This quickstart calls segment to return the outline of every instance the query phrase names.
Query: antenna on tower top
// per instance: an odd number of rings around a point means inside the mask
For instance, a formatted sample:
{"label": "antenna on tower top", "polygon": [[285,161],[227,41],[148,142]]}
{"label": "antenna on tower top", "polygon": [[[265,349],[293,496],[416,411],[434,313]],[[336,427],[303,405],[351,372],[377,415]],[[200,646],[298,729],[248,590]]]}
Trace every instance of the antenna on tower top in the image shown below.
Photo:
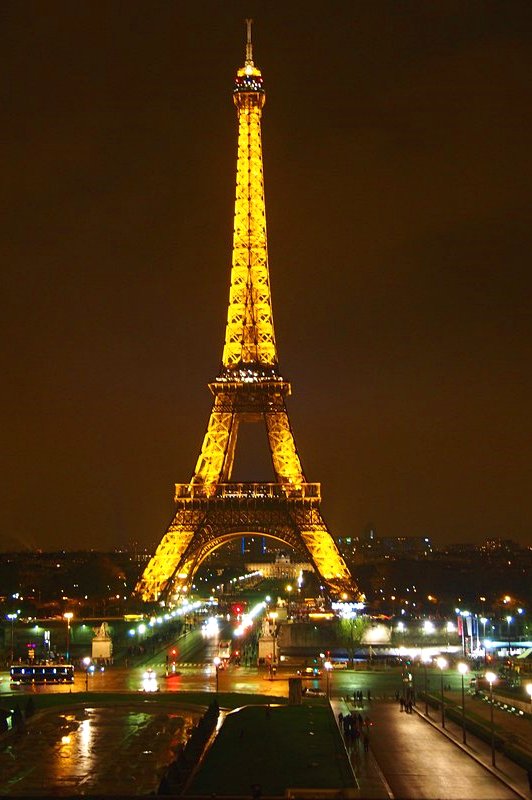
{"label": "antenna on tower top", "polygon": [[248,65],[253,66],[252,45],[251,31],[252,25],[253,20],[248,18],[246,21],[247,31],[246,54],[246,59],[245,64]]}

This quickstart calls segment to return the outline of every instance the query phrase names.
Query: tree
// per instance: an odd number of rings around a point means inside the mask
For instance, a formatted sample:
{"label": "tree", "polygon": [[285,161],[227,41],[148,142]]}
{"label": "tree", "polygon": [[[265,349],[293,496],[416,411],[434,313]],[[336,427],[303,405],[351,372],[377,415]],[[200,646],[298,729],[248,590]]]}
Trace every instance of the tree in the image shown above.
{"label": "tree", "polygon": [[370,621],[367,616],[353,616],[340,619],[338,625],[338,632],[340,640],[347,646],[350,667],[353,666],[355,647],[360,644],[367,629],[369,627]]}

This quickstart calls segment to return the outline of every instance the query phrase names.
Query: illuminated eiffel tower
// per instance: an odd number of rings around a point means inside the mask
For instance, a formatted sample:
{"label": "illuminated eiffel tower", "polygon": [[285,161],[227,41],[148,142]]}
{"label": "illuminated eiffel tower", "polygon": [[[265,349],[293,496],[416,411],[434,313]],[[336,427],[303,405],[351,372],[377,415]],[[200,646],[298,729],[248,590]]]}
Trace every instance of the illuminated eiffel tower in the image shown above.
{"label": "illuminated eiffel tower", "polygon": [[[351,599],[359,593],[320,513],[320,484],[306,482],[287,414],[285,400],[292,388],[279,372],[273,322],[269,278],[261,139],[261,118],[265,97],[261,73],[252,60],[251,20],[247,20],[246,64],[237,73],[232,96],[238,115],[238,155],[231,280],[225,340],[220,374],[209,387],[214,397],[214,403],[194,475],[189,483],[176,485],[176,512],[164,536],[137,585],[136,592],[148,601],[163,599],[170,603],[189,592],[195,572],[205,558],[224,543],[247,534],[259,534],[283,542],[309,559],[329,597]],[[243,422],[259,422],[265,425],[277,483],[234,483],[231,479],[239,426]]]}

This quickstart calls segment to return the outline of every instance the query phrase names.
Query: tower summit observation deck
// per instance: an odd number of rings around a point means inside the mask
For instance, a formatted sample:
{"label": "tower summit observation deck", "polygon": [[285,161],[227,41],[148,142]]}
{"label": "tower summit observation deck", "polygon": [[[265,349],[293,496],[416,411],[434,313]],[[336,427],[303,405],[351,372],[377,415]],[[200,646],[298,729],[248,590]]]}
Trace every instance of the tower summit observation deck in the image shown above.
{"label": "tower summit observation deck", "polygon": [[[306,481],[288,417],[285,400],[290,393],[290,384],[280,376],[274,330],[269,276],[261,133],[261,119],[265,98],[262,75],[252,59],[251,20],[247,20],[246,64],[237,71],[233,92],[238,118],[238,151],[230,291],[221,369],[215,381],[209,384],[214,402],[194,474],[189,483],[176,485],[176,511],[162,540],[135,589],[146,600],[166,599],[169,603],[189,593],[194,575],[203,560],[223,544],[236,537],[259,534],[284,542],[311,563],[331,597],[348,599],[358,596],[357,589],[320,512],[320,486]],[[243,423],[261,423],[265,425],[276,483],[236,483],[231,480],[239,427]]]}

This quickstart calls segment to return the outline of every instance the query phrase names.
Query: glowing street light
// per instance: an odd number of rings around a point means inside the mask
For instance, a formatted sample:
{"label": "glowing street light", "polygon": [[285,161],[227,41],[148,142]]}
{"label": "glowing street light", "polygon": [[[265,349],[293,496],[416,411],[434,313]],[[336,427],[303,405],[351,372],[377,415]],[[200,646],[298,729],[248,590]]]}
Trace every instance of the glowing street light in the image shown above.
{"label": "glowing street light", "polygon": [[88,681],[89,669],[91,662],[91,657],[87,656],[83,658],[83,663],[85,667],[85,690],[87,693],[88,689]]}
{"label": "glowing street light", "polygon": [[14,657],[14,623],[18,616],[17,612],[13,613],[6,614],[6,617],[11,623],[11,664],[13,663]]}
{"label": "glowing street light", "polygon": [[217,656],[213,658],[213,663],[215,667],[215,682],[216,694],[218,694],[219,684],[219,669],[221,662],[221,658]]}
{"label": "glowing street light", "polygon": [[330,673],[332,669],[332,663],[328,660],[323,663],[323,665],[326,671],[326,692],[327,698],[330,698]]}
{"label": "glowing street light", "polygon": [[513,618],[511,615],[507,615],[506,618],[507,624],[508,646],[508,657],[510,660],[511,656],[511,624],[513,620]]}
{"label": "glowing street light", "polygon": [[424,668],[424,684],[425,706],[425,715],[429,717],[428,702],[428,693],[427,670],[427,665],[432,662],[432,658],[426,654],[422,656]]}
{"label": "glowing street light", "polygon": [[447,660],[441,656],[436,659],[437,666],[440,668],[441,674],[441,715],[442,727],[445,728],[445,720],[444,697],[444,689],[443,674],[443,670],[447,668],[448,664]]}
{"label": "glowing street light", "polygon": [[497,679],[496,673],[491,672],[485,672],[485,679],[489,682],[490,690],[490,714],[491,736],[491,744],[492,762],[492,766],[495,766],[495,753],[494,730],[493,705],[493,684]]}
{"label": "glowing street light", "polygon": [[466,738],[465,715],[465,702],[464,679],[465,675],[469,669],[468,665],[462,662],[457,665],[458,670],[461,675],[461,682],[462,704],[462,733],[463,743],[466,744]]}
{"label": "glowing street light", "polygon": [[70,627],[71,621],[74,616],[72,612],[64,612],[63,616],[67,623],[67,628],[66,651],[66,662],[69,663],[70,657]]}
{"label": "glowing street light", "polygon": [[288,584],[285,588],[288,595],[287,606],[287,617],[290,618],[290,601],[291,593],[293,589],[292,585]]}
{"label": "glowing street light", "polygon": [[531,705],[530,712],[532,715],[532,683],[527,683],[525,689],[526,687],[526,692],[529,694],[530,698]]}

